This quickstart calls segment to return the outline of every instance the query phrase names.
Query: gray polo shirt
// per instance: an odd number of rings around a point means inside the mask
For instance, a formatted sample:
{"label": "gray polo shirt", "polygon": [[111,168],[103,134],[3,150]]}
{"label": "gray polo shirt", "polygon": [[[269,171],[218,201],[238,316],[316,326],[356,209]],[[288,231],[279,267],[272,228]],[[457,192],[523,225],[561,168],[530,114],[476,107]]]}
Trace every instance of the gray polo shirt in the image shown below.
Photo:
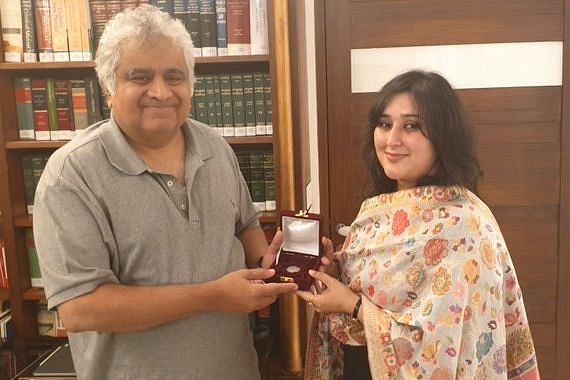
{"label": "gray polo shirt", "polygon": [[[231,271],[246,267],[243,248],[236,236],[242,230],[259,225],[258,212],[253,205],[232,148],[208,126],[189,120],[184,127],[187,144],[185,186],[179,185],[173,176],[152,172],[130,147],[117,125],[112,120],[98,123],[51,155],[37,188],[34,207],[34,233],[48,305],[51,309],[68,300],[93,291],[99,284],[156,285],[183,283],[200,283],[217,279]],[[76,369],[81,379],[258,379],[257,362],[246,315],[207,313],[139,333],[112,334],[92,332],[69,334]]]}

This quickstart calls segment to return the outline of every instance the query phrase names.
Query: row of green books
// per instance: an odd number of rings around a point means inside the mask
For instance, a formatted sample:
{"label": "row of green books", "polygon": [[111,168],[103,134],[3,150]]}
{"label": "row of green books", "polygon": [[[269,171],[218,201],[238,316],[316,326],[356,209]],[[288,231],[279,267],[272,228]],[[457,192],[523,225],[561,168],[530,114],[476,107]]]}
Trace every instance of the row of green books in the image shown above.
{"label": "row of green books", "polygon": [[[248,185],[253,202],[262,211],[271,211],[276,210],[274,157],[272,150],[245,150],[241,149],[236,151],[236,155],[243,175]],[[22,169],[27,209],[27,214],[33,214],[33,210],[35,191],[50,154],[40,153],[33,154],[24,154],[22,157]]]}
{"label": "row of green books", "polygon": [[261,211],[276,211],[275,182],[275,176],[274,159],[273,150],[240,150],[236,151],[236,155],[241,171],[248,186],[254,205]]}
{"label": "row of green books", "polygon": [[226,137],[239,136],[273,135],[272,118],[271,80],[268,72],[248,72],[246,73],[228,73],[205,75],[197,75],[194,90],[192,113],[191,117],[216,129],[221,135]]}

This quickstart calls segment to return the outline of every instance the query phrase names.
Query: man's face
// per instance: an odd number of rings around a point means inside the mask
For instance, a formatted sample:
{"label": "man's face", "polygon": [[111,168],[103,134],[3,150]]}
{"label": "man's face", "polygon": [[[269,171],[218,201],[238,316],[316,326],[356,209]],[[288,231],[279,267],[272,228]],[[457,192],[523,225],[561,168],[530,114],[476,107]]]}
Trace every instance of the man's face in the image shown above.
{"label": "man's face", "polygon": [[139,142],[148,142],[159,141],[172,136],[186,119],[190,111],[191,103],[190,76],[182,53],[168,38],[144,44],[140,46],[127,42],[121,46],[121,60],[116,72],[117,86],[115,93],[109,97],[109,103],[116,121],[123,132],[130,139]]}

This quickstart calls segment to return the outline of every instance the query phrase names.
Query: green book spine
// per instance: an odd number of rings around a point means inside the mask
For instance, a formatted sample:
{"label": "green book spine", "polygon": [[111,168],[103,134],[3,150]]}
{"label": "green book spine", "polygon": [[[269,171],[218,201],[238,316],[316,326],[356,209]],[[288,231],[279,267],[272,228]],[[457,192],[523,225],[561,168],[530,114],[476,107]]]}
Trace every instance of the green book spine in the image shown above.
{"label": "green book spine", "polygon": [[36,249],[34,239],[33,232],[32,228],[26,228],[25,233],[26,248],[27,252],[29,275],[30,281],[32,287],[43,287],[41,276],[40,268]]}
{"label": "green book spine", "polygon": [[200,36],[202,56],[217,56],[216,17],[215,0],[199,0],[200,26]]}
{"label": "green book spine", "polygon": [[271,85],[271,78],[269,73],[264,73],[264,90],[265,98],[264,96],[265,104],[265,111],[266,133],[268,135],[273,135],[272,116],[272,108]]}
{"label": "green book spine", "polygon": [[267,131],[266,124],[265,95],[264,82],[264,72],[253,72],[253,87],[254,101],[255,113],[256,135],[266,135]]}
{"label": "green book spine", "polygon": [[50,140],[59,140],[59,130],[57,116],[55,94],[55,82],[54,78],[46,78],[46,93],[47,99],[48,115],[50,135]]}
{"label": "green book spine", "polygon": [[24,155],[22,158],[22,165],[24,184],[25,194],[26,198],[27,214],[33,214],[33,208],[35,192],[36,187],[34,179],[32,161],[32,155]]}
{"label": "green book spine", "polygon": [[37,154],[35,154],[31,156],[31,161],[33,181],[33,185],[34,193],[36,188],[44,169],[47,159],[48,155]]}
{"label": "green book spine", "polygon": [[223,137],[223,116],[222,105],[220,85],[220,80],[218,75],[213,75],[214,98],[215,100],[215,110],[217,123],[216,128]]}
{"label": "green book spine", "polygon": [[214,75],[204,75],[205,88],[206,104],[207,109],[208,123],[212,128],[216,128],[218,124],[217,116],[216,111],[216,97],[214,89]]}
{"label": "green book spine", "polygon": [[251,190],[251,195],[253,203],[260,211],[265,211],[266,207],[265,199],[265,195],[264,156],[263,151],[259,150],[250,152]]}
{"label": "green book spine", "polygon": [[277,207],[276,206],[275,183],[275,179],[274,158],[272,151],[266,150],[268,151],[264,151],[264,173],[265,195],[265,201],[266,211],[275,211]]}
{"label": "green book spine", "polygon": [[196,120],[205,124],[208,124],[208,112],[206,94],[206,86],[205,77],[202,75],[197,75],[195,78],[194,91],[195,113],[195,118]]}
{"label": "green book spine", "polygon": [[18,122],[19,140],[34,140],[35,138],[33,115],[32,96],[32,92],[30,78],[24,78],[18,77],[14,79],[14,89]]}
{"label": "green book spine", "polygon": [[230,73],[231,83],[231,94],[232,98],[233,118],[234,122],[235,136],[246,136],[245,119],[244,95],[243,82],[243,75],[240,73]]}
{"label": "green book spine", "polygon": [[219,74],[222,110],[223,136],[228,137],[235,136],[234,128],[232,99],[230,74]]}
{"label": "green book spine", "polygon": [[242,81],[243,85],[244,110],[245,114],[246,136],[256,136],[255,108],[254,101],[253,74],[254,73],[244,73]]}
{"label": "green book spine", "polygon": [[199,0],[187,0],[186,7],[186,21],[185,25],[190,35],[193,42],[194,48],[194,56],[201,56],[202,52],[201,49],[202,45],[201,41],[200,24],[200,9]]}
{"label": "green book spine", "polygon": [[240,170],[245,181],[248,187],[249,191],[251,195],[251,176],[250,161],[249,152],[245,150],[239,150],[235,152],[238,162]]}

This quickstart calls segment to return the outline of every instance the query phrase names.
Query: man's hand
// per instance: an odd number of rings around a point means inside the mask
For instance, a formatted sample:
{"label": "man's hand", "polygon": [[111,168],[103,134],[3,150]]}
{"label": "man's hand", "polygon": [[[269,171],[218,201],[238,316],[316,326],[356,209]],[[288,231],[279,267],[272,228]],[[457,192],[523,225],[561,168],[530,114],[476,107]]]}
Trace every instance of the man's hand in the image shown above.
{"label": "man's hand", "polygon": [[215,281],[219,289],[219,297],[212,301],[212,306],[215,311],[231,313],[247,313],[261,309],[275,302],[279,295],[296,291],[299,287],[294,283],[265,283],[264,280],[272,277],[275,273],[274,269],[260,269],[245,269],[232,272]]}

